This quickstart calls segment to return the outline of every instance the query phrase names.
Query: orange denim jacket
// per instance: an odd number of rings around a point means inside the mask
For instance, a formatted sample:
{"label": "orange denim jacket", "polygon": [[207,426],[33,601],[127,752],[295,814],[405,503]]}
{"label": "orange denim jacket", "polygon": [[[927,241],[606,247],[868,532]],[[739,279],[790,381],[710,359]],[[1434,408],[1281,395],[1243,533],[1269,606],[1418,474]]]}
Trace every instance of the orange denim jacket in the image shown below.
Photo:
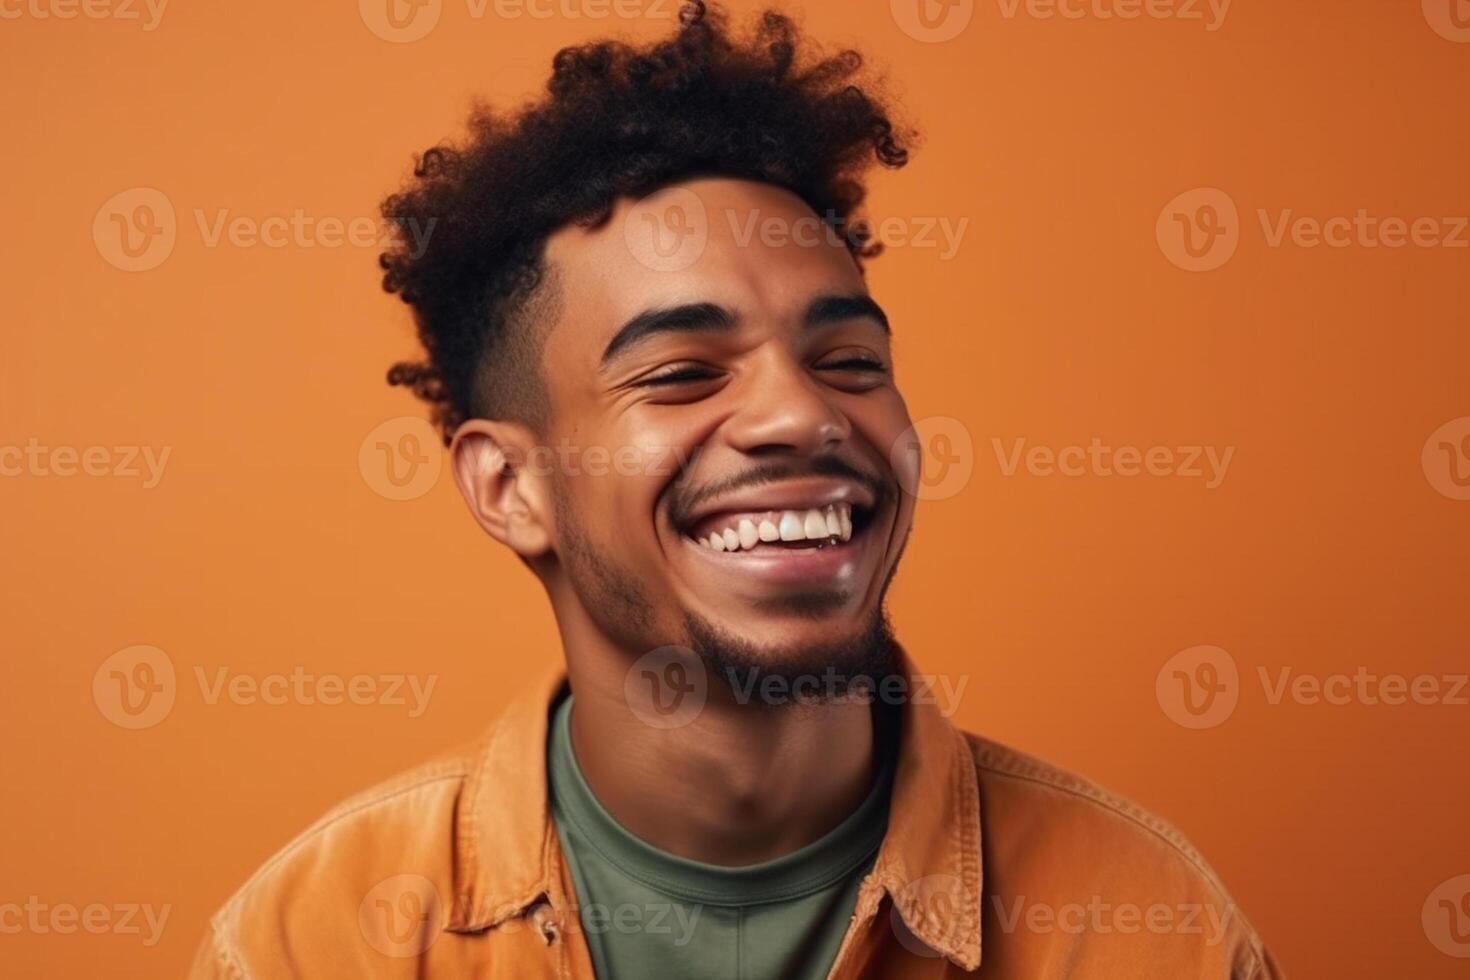
{"label": "orange denim jacket", "polygon": [[[1281,976],[1260,940],[1198,853],[1164,821],[1076,776],[954,727],[936,705],[915,696],[902,709],[904,721],[888,831],[865,879],[829,979],[979,977],[1008,980],[1070,977],[1267,980]],[[566,680],[559,669],[513,705],[475,746],[399,776],[340,805],[273,857],[216,913],[191,967],[194,980],[261,978],[461,978],[590,980],[594,976],[572,887],[547,802],[545,752],[549,709]],[[657,910],[631,910],[634,926],[657,927]]]}

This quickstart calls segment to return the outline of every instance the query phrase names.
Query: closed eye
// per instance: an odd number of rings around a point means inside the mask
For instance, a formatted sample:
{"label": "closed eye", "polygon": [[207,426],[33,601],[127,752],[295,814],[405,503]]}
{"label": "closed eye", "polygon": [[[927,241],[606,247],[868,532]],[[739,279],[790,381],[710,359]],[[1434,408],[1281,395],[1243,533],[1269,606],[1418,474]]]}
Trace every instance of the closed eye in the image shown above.
{"label": "closed eye", "polygon": [[709,380],[717,376],[715,372],[707,368],[695,366],[686,366],[642,379],[634,383],[636,387],[651,387],[697,381]]}
{"label": "closed eye", "polygon": [[882,371],[886,370],[883,363],[874,359],[862,357],[851,357],[836,362],[819,365],[821,369],[861,370]]}

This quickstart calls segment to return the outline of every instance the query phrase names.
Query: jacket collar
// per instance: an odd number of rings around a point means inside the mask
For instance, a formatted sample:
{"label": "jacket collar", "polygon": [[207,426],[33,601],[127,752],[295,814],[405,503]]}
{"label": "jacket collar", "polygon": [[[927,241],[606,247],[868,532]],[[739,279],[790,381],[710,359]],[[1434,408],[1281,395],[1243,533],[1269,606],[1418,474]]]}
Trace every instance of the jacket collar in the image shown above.
{"label": "jacket collar", "polygon": [[[902,725],[888,829],[874,865],[874,877],[911,934],[965,970],[979,966],[983,871],[981,853],[980,807],[975,764],[966,738],[939,709],[931,696],[933,676],[919,674],[907,652],[900,647],[901,671],[910,682],[901,709]],[[561,860],[558,839],[548,806],[546,750],[550,708],[568,681],[561,665],[538,676],[533,686],[512,704],[482,739],[456,812],[455,900],[446,928],[458,932],[483,931],[518,916],[558,888]],[[875,908],[879,894],[862,904]]]}
{"label": "jacket collar", "polygon": [[902,730],[888,830],[874,867],[876,877],[908,929],[927,946],[945,955],[952,963],[969,972],[978,968],[981,960],[981,919],[983,880],[980,802],[975,762],[966,737],[941,710],[934,697],[935,675],[920,673],[907,652],[901,649],[901,671],[909,681],[902,707]]}

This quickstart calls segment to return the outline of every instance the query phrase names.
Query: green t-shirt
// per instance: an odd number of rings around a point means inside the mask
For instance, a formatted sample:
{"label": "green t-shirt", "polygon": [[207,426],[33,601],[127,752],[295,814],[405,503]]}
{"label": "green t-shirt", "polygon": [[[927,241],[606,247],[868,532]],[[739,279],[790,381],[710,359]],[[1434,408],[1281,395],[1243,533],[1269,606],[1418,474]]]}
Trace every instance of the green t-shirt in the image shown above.
{"label": "green t-shirt", "polygon": [[576,890],[581,926],[599,980],[660,980],[676,978],[707,980],[755,980],[823,978],[828,974],[852,914],[860,881],[870,868],[886,830],[893,771],[893,752],[882,752],[874,785],[865,801],[831,832],[795,852],[755,865],[726,867],[688,860],[653,847],[620,826],[595,798],[580,772],[573,752],[569,723],[572,700],[569,695],[556,707],[549,739],[548,764],[552,811]]}

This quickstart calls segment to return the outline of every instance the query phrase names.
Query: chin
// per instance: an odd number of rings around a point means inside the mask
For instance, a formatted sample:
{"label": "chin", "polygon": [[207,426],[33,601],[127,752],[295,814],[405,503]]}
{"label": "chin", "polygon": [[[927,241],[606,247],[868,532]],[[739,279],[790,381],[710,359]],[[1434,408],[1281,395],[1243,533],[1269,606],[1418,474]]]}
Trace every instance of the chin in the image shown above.
{"label": "chin", "polygon": [[[710,674],[720,682],[733,687],[775,678],[789,687],[801,684],[810,690],[814,680],[822,694],[844,695],[851,683],[874,682],[898,670],[898,650],[885,609],[881,605],[862,614],[810,615],[793,624],[789,617],[776,621],[766,635],[756,636],[750,628],[738,629],[719,624],[692,613],[685,614],[685,631],[691,649],[700,656]],[[765,618],[755,614],[755,621]]]}

